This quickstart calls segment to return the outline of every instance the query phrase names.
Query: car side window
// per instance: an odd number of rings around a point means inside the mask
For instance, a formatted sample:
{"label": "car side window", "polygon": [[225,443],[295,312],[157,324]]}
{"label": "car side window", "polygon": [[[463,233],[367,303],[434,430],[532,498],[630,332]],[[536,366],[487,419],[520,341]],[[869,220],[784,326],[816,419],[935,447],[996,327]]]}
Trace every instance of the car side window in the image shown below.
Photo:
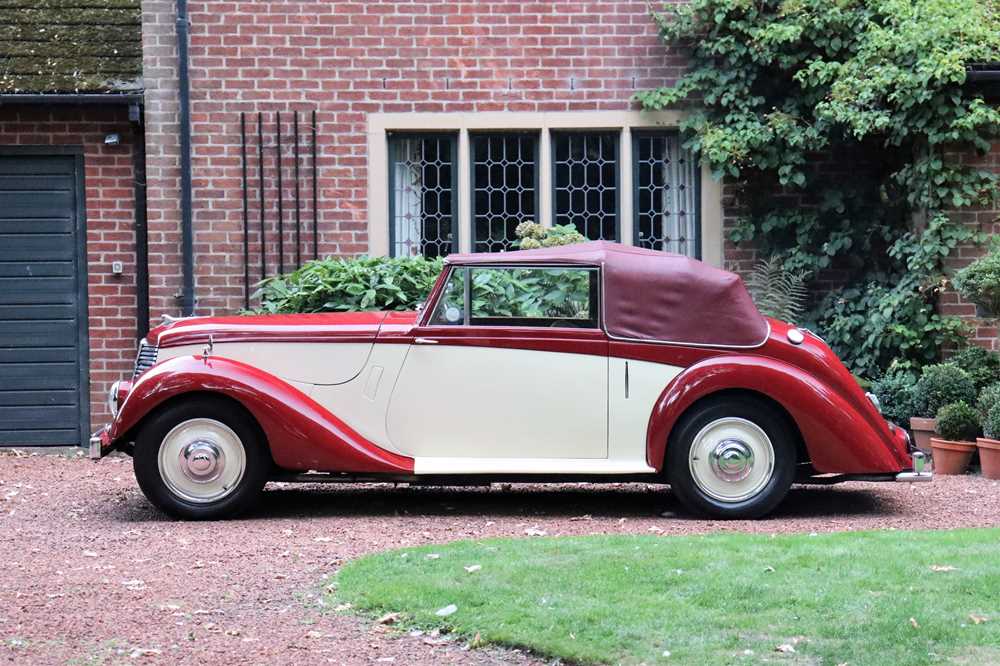
{"label": "car side window", "polygon": [[470,267],[469,272],[471,310],[469,320],[470,325],[598,328],[598,319],[599,275],[596,268],[526,267]]}
{"label": "car side window", "polygon": [[466,268],[459,267],[454,269],[445,285],[441,296],[435,309],[429,321],[429,325],[461,325],[465,323],[465,305],[466,301],[465,286]]}

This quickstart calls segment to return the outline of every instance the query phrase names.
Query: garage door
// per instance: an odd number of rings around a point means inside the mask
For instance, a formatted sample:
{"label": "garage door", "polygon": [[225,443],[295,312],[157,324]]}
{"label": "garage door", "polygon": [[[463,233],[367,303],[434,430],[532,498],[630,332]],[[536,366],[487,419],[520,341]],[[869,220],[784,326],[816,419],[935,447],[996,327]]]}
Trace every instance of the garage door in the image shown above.
{"label": "garage door", "polygon": [[83,232],[80,158],[74,155],[41,155],[0,147],[0,445],[80,445],[89,420],[85,387],[87,383],[85,313],[84,259],[80,244]]}

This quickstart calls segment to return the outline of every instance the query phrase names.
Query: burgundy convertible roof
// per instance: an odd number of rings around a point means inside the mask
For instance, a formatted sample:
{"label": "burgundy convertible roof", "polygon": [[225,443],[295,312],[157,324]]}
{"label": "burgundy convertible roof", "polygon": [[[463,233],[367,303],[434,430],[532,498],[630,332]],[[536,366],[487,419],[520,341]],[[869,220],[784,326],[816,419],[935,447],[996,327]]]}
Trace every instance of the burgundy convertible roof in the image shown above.
{"label": "burgundy convertible roof", "polygon": [[633,247],[605,241],[595,241],[565,246],[502,253],[452,254],[445,259],[448,264],[459,265],[495,264],[560,264],[602,266],[604,275],[604,319],[607,332],[613,338],[708,346],[755,347],[765,343],[770,326],[757,309],[739,276],[685,256]]}

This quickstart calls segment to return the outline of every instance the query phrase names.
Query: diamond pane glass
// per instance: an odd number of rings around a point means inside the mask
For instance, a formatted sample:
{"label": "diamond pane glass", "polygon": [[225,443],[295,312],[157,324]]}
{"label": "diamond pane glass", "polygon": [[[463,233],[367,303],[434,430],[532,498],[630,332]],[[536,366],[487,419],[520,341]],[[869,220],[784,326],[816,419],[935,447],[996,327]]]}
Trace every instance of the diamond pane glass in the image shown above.
{"label": "diamond pane glass", "polygon": [[699,173],[697,161],[691,153],[682,148],[679,136],[674,133],[636,135],[634,140],[635,224],[635,244],[641,247],[672,252],[700,259],[699,208],[697,180]]}
{"label": "diamond pane glass", "polygon": [[471,139],[472,162],[473,246],[475,252],[492,252],[509,250],[516,239],[515,231],[520,222],[537,221],[537,191],[536,187],[537,165],[537,137],[533,135],[503,134],[473,135]]}
{"label": "diamond pane glass", "polygon": [[454,175],[455,138],[451,136],[390,136],[391,251],[393,256],[406,256],[423,255],[430,258],[444,256],[456,249]]}
{"label": "diamond pane glass", "polygon": [[618,165],[617,134],[566,133],[553,135],[553,153],[554,221],[556,225],[571,224],[590,240],[617,240],[618,194]]}

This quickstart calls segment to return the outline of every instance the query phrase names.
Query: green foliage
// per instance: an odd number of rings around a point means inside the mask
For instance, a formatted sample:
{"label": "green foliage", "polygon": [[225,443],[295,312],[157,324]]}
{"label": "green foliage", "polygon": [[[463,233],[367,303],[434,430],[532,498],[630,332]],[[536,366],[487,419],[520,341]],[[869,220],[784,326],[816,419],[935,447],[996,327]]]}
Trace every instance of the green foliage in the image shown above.
{"label": "green foliage", "polygon": [[909,428],[909,420],[915,413],[914,398],[915,378],[908,372],[896,370],[888,373],[873,383],[871,389],[879,401],[885,419]]}
{"label": "green foliage", "polygon": [[524,268],[505,269],[487,268],[472,268],[472,282],[471,293],[472,317],[528,317],[551,318],[589,318],[590,271],[575,269],[546,269]]}
{"label": "green foliage", "polygon": [[1000,243],[994,245],[991,251],[986,255],[957,272],[954,277],[953,282],[957,290],[968,300],[975,303],[994,316],[1000,316]]}
{"label": "green foliage", "polygon": [[983,431],[984,437],[995,440],[1000,439],[1000,401],[991,407],[983,422]]}
{"label": "green foliage", "polygon": [[[698,151],[717,176],[733,180],[742,216],[729,237],[737,243],[752,242],[767,255],[782,254],[785,268],[820,277],[830,267],[845,277],[844,289],[819,303],[810,318],[854,371],[877,375],[898,358],[915,367],[937,359],[941,349],[963,332],[957,320],[933,312],[944,274],[944,261],[957,245],[983,239],[979,234],[952,220],[944,211],[987,202],[997,197],[997,174],[976,164],[943,159],[945,152],[986,151],[1000,131],[1000,110],[964,84],[968,64],[1000,61],[1000,20],[996,4],[987,0],[693,0],[668,6],[655,16],[666,44],[690,55],[690,68],[675,85],[635,95],[645,109],[690,108],[682,126],[688,147]],[[817,167],[816,154],[825,154],[843,169]],[[912,221],[918,212],[927,221],[914,230]],[[850,302],[859,295],[865,300],[861,307]]]}
{"label": "green foliage", "polygon": [[921,291],[919,285],[911,276],[903,276],[894,284],[873,281],[845,287],[831,292],[822,300],[816,314],[816,327],[852,372],[865,376],[878,376],[885,368],[917,369],[938,359],[941,345],[948,344],[956,346],[964,342],[965,324],[955,317],[942,317]]}
{"label": "green foliage", "polygon": [[807,293],[805,282],[807,275],[804,271],[787,270],[784,266],[783,257],[776,255],[756,263],[747,280],[747,288],[757,307],[762,314],[784,321],[793,322],[798,321],[805,308]]}
{"label": "green foliage", "polygon": [[954,441],[974,441],[980,432],[979,419],[976,410],[964,401],[943,405],[936,414],[936,431],[943,439]]}
{"label": "green foliage", "polygon": [[914,388],[914,404],[915,416],[927,418],[934,418],[941,407],[948,404],[958,402],[973,403],[977,395],[972,380],[966,372],[954,365],[947,363],[930,365],[924,367],[921,375]]}
{"label": "green foliage", "polygon": [[[855,666],[924,665],[939,662],[996,663],[1000,657],[1000,625],[994,618],[1000,587],[997,552],[1000,529],[849,532],[816,535],[720,534],[689,536],[624,535],[517,539],[476,539],[375,553],[346,563],[334,581],[324,581],[325,609],[349,605],[374,619],[392,611],[403,629],[434,629],[473,643],[523,647],[548,662],[583,664],[851,664]],[[775,647],[795,642],[795,654],[777,654]],[[436,610],[455,604],[456,612],[441,618]],[[931,573],[933,564],[955,567],[947,573]],[[968,620],[970,613],[990,617],[980,625]],[[908,618],[916,618],[924,629],[914,630]]]}
{"label": "green foliage", "polygon": [[1000,381],[985,387],[980,393],[976,404],[980,417],[985,421],[987,416],[995,405],[1000,404]]}
{"label": "green foliage", "polygon": [[266,313],[281,313],[380,310],[411,310],[426,298],[443,267],[442,260],[428,260],[422,257],[377,258],[360,257],[347,259],[327,259],[311,261],[292,273],[266,279],[259,284],[254,296],[261,299],[260,311]]}
{"label": "green foliage", "polygon": [[557,245],[570,245],[574,243],[583,243],[587,241],[586,237],[582,234],[571,224],[560,224],[550,227],[545,227],[535,222],[521,222],[513,232],[519,240],[514,241],[514,246],[523,250],[533,250],[543,247],[553,247]]}
{"label": "green foliage", "polygon": [[950,358],[948,362],[961,368],[967,372],[972,379],[977,391],[981,391],[985,387],[1000,380],[1000,354],[985,349],[975,345],[970,345]]}

